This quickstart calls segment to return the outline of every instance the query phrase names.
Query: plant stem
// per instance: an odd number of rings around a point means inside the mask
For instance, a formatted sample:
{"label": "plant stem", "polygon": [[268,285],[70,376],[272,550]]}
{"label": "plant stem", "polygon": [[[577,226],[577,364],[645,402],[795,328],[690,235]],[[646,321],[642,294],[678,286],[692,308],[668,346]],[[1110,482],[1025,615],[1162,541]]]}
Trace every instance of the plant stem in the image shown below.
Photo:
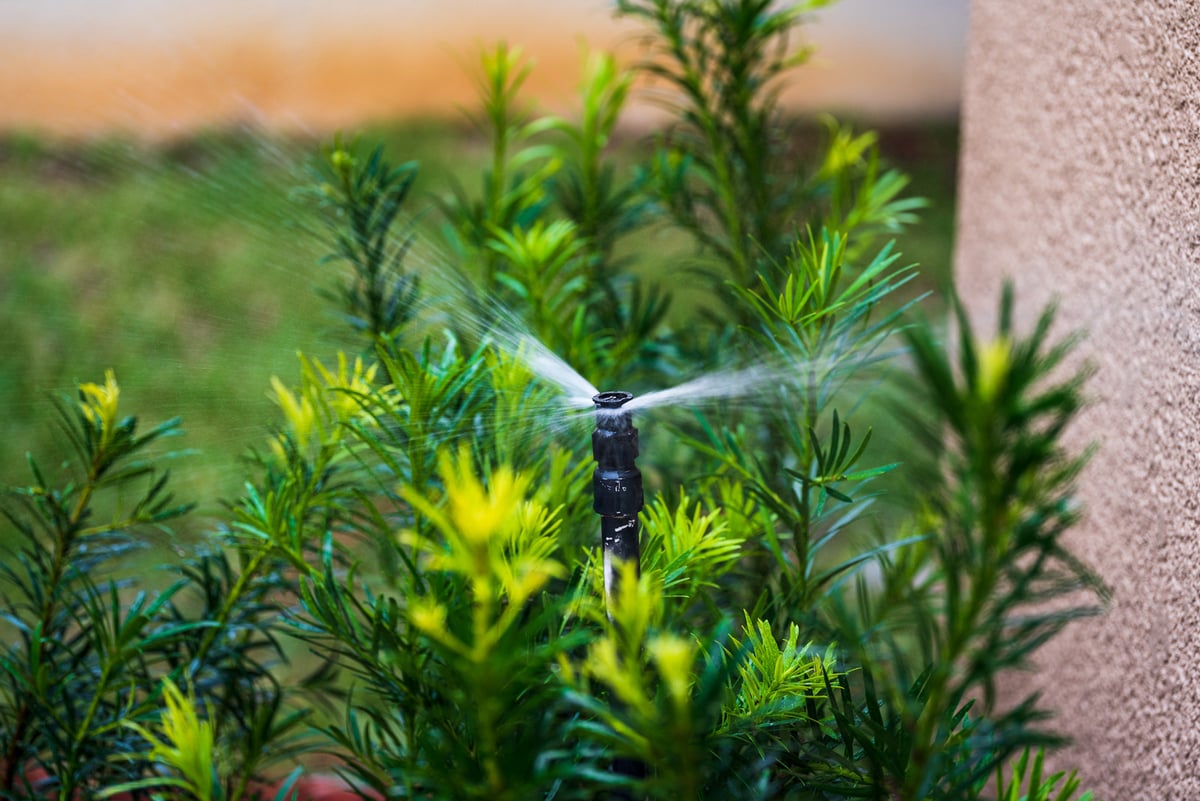
{"label": "plant stem", "polygon": [[[77,538],[82,521],[86,514],[97,482],[100,478],[103,453],[96,453],[89,467],[86,480],[65,525],[57,533],[48,585],[50,591],[45,594],[46,599],[36,630],[40,634],[33,646],[36,650],[35,663],[42,664],[46,655],[47,631],[51,626],[58,609],[57,603],[67,564],[67,558]],[[32,718],[32,705],[24,697],[17,710],[17,719],[5,758],[3,787],[8,794],[13,790],[19,760]],[[64,781],[63,788],[67,787],[68,783]]]}

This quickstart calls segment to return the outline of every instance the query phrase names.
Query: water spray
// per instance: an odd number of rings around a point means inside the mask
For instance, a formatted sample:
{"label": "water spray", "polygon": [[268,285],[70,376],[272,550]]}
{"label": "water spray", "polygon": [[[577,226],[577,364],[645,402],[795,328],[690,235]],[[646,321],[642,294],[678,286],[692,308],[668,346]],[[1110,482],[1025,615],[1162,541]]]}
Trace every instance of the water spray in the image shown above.
{"label": "water spray", "polygon": [[642,477],[635,464],[638,453],[638,430],[633,426],[631,412],[621,408],[634,397],[630,392],[609,391],[596,394],[592,399],[596,409],[596,427],[592,435],[594,458],[597,464],[593,478],[594,510],[601,518],[601,526],[605,596],[610,608],[614,595],[622,564],[632,563],[635,574],[640,573],[640,555],[638,515],[644,504]]}

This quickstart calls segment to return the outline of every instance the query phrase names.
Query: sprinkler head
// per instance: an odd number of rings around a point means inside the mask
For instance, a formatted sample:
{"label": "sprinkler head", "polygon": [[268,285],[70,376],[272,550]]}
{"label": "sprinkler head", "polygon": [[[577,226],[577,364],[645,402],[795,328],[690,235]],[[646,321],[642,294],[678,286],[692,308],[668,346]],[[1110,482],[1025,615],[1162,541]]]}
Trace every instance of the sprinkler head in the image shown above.
{"label": "sprinkler head", "polygon": [[598,409],[617,409],[621,407],[626,403],[633,399],[632,393],[621,391],[606,391],[597,394],[591,399]]}
{"label": "sprinkler head", "polygon": [[630,392],[609,391],[596,394],[592,399],[596,406],[596,427],[592,434],[593,456],[598,465],[594,474],[594,509],[602,516],[630,517],[635,519],[643,504],[641,475],[634,464],[638,454],[638,432],[632,423],[632,413],[620,408],[634,397]]}
{"label": "sprinkler head", "polygon": [[636,439],[636,431],[633,427],[631,413],[620,408],[634,398],[632,393],[621,391],[606,391],[593,396],[596,412],[597,430],[613,432],[632,432]]}

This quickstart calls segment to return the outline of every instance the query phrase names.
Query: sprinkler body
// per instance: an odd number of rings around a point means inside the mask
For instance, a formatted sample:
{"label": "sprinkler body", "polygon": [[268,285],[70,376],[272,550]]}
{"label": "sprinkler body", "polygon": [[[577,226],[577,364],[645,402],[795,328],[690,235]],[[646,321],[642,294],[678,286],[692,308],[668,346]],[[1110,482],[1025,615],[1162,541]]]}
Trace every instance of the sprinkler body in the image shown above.
{"label": "sprinkler body", "polygon": [[[644,504],[642,477],[635,464],[638,453],[638,431],[632,424],[632,414],[620,408],[634,397],[628,392],[610,391],[597,394],[592,399],[596,407],[596,426],[592,436],[594,458],[597,464],[593,475],[594,509],[601,517],[603,564],[606,603],[610,617],[622,565],[632,564],[635,576],[640,574],[640,551],[638,515]],[[611,770],[618,775],[639,780],[647,775],[646,765],[638,760],[619,756],[612,761]],[[605,797],[614,801],[632,801],[633,797],[627,790],[619,788],[612,791]]]}
{"label": "sprinkler body", "polygon": [[636,575],[640,568],[640,555],[638,515],[644,504],[642,477],[635,464],[638,453],[638,431],[632,424],[632,414],[620,408],[634,397],[628,392],[610,391],[592,397],[596,407],[596,427],[592,435],[594,460],[598,463],[593,476],[594,510],[601,518],[601,525],[605,595],[611,605],[622,564],[632,563]]}

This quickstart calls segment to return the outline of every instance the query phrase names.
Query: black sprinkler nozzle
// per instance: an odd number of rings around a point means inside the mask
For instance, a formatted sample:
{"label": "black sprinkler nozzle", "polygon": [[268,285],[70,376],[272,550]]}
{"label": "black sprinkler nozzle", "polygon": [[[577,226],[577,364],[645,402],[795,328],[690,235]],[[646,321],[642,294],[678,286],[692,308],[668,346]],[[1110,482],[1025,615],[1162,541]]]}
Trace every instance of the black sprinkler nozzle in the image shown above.
{"label": "black sprinkler nozzle", "polygon": [[596,427],[593,433],[593,455],[597,465],[593,477],[594,511],[601,516],[601,526],[606,598],[612,599],[619,573],[618,564],[632,562],[636,573],[639,567],[640,555],[638,515],[644,504],[642,477],[635,464],[638,453],[638,433],[632,422],[632,413],[621,408],[634,397],[630,392],[608,391],[593,396],[596,409]]}
{"label": "black sprinkler nozzle", "polygon": [[616,409],[622,407],[624,404],[633,399],[632,393],[621,391],[606,391],[593,396],[592,400],[598,409]]}

